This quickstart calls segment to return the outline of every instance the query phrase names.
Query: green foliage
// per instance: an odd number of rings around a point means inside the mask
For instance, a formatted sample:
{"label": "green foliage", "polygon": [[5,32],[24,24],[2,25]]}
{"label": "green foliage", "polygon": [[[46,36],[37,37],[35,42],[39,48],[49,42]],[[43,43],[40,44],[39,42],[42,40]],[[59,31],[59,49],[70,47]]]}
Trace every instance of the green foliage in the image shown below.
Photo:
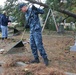
{"label": "green foliage", "polygon": [[[53,11],[54,12],[57,11],[59,9],[66,9],[70,11],[71,12],[76,13],[76,0],[67,0],[67,3],[61,3],[60,0],[46,0],[46,4],[49,5],[49,8],[45,8],[45,14],[42,16],[44,21],[46,17],[49,9],[50,7]],[[14,17],[14,21],[18,22],[20,26],[24,25],[25,21],[25,19],[23,18],[25,18],[23,13],[18,10],[18,0],[6,0],[5,5],[3,10],[6,10],[9,16],[10,16],[10,15]],[[52,17],[51,14],[50,14],[45,28],[51,30],[56,30],[56,28]],[[59,23],[60,22],[59,18],[60,19],[61,16],[62,18],[62,19],[66,17],[67,16],[63,14],[58,12],[59,13],[56,12],[55,15],[56,22]],[[67,19],[67,22],[71,22],[71,21],[75,22],[76,20],[74,18],[70,17]],[[2,10],[1,6],[0,8],[0,12]]]}
{"label": "green foliage", "polygon": [[[46,4],[50,6],[48,7],[51,8],[53,11],[54,12],[58,10],[59,9],[69,10],[71,12],[76,13],[76,0],[67,0],[67,3],[61,3],[60,0],[46,0]],[[53,20],[51,16],[51,13],[47,22],[46,27],[48,29],[55,30],[56,28]],[[61,16],[63,20],[66,16],[67,17],[68,16],[62,13],[58,12],[59,13],[55,13],[55,18],[57,23],[58,23],[62,22],[58,19],[60,19]],[[70,17],[66,19],[66,23],[67,21],[68,23],[71,22],[75,22],[76,20],[75,18]],[[45,15],[42,17],[45,18],[49,9],[46,9],[45,10]]]}

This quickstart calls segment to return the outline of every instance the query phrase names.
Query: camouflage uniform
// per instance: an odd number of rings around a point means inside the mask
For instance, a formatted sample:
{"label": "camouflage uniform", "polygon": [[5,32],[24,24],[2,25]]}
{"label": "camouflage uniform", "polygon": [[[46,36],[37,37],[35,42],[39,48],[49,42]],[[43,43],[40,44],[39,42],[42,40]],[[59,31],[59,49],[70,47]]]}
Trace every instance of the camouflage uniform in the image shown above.
{"label": "camouflage uniform", "polygon": [[[25,16],[26,20],[28,20],[30,13],[31,13],[30,20],[29,18],[28,24],[30,27],[30,43],[32,51],[33,54],[35,59],[38,58],[38,53],[37,48],[39,50],[40,54],[43,58],[47,58],[47,55],[43,46],[42,40],[42,36],[41,31],[42,30],[39,19],[38,14],[43,14],[45,12],[41,9],[37,8],[37,10],[33,10],[30,8],[28,8],[27,13],[26,11]],[[31,11],[32,11],[33,12],[31,12]]]}

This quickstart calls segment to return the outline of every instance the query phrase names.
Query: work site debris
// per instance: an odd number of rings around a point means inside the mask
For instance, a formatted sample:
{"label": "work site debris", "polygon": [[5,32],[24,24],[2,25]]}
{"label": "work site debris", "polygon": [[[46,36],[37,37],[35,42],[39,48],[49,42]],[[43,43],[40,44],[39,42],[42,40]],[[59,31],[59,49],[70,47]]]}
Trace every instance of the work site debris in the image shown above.
{"label": "work site debris", "polygon": [[5,49],[0,49],[0,54],[3,54],[4,50]]}
{"label": "work site debris", "polygon": [[[56,68],[52,68],[51,66],[51,68],[46,66],[45,65],[41,63],[37,64],[31,64],[29,62],[27,65],[27,61],[28,62],[31,60],[30,58],[24,55],[21,55],[14,54],[10,55],[4,56],[3,62],[5,62],[0,66],[2,66],[4,70],[2,74],[0,75],[66,75],[64,72]],[[17,65],[18,65],[18,66],[17,67]],[[20,66],[19,67],[19,65],[20,65]]]}
{"label": "work site debris", "polygon": [[40,64],[29,64],[24,67],[12,67],[5,70],[2,74],[3,75],[66,75],[64,72],[55,68],[51,68],[44,66],[46,65]]}
{"label": "work site debris", "polygon": [[3,75],[26,75],[25,72],[22,67],[15,67],[13,68],[8,68],[5,70],[4,71],[2,74]]}
{"label": "work site debris", "polygon": [[18,61],[22,62],[26,62],[25,63],[30,61],[30,58],[26,56],[21,56],[14,54],[13,55],[9,55],[4,58],[4,64],[2,64],[2,67],[6,68],[16,66],[16,64],[15,66],[16,62],[20,62]]}
{"label": "work site debris", "polygon": [[51,68],[44,66],[46,65],[40,64],[29,64],[31,65],[27,65],[25,68],[26,73],[27,72],[31,72],[33,75],[66,75],[64,72],[55,68]]}

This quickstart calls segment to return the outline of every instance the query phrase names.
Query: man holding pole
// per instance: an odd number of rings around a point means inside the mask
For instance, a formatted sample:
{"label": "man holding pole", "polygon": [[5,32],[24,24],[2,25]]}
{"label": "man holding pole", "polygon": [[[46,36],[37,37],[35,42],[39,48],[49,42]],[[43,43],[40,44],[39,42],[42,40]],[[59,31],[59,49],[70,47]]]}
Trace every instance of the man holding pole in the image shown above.
{"label": "man holding pole", "polygon": [[25,27],[26,28],[28,28],[29,26],[30,30],[30,44],[32,51],[32,52],[34,56],[34,60],[33,60],[29,63],[39,63],[40,62],[38,54],[38,49],[40,53],[40,54],[42,57],[46,66],[48,66],[48,60],[47,55],[43,46],[42,39],[42,30],[39,19],[38,14],[43,14],[44,12],[42,9],[38,8],[36,8],[33,4],[31,8],[30,8],[24,3],[20,3],[19,5],[19,9],[26,14],[25,15],[25,16],[27,23]]}

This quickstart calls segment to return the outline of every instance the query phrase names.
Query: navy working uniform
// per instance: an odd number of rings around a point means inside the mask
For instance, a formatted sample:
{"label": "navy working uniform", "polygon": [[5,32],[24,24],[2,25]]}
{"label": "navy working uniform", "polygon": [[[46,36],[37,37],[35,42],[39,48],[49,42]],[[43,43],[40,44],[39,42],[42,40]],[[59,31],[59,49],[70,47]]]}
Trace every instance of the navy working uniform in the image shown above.
{"label": "navy working uniform", "polygon": [[[30,27],[30,43],[32,51],[33,54],[35,59],[32,61],[30,62],[33,63],[39,63],[40,61],[39,60],[38,51],[36,50],[39,50],[41,56],[43,57],[45,65],[47,66],[48,64],[48,60],[47,55],[43,46],[42,40],[42,36],[41,32],[42,30],[39,19],[38,14],[42,14],[45,12],[43,10],[35,7],[34,5],[30,8],[26,9],[27,7],[28,6],[24,3],[20,3],[19,5],[19,9],[23,11],[24,13],[24,9],[26,10],[25,13],[25,17],[27,22],[25,27]],[[26,7],[24,7],[24,6],[25,6]],[[22,8],[23,8],[23,9],[22,10]]]}
{"label": "navy working uniform", "polygon": [[[40,55],[43,57],[44,61],[44,62],[47,66],[48,62],[47,55],[43,46],[42,40],[42,36],[41,31],[42,30],[39,19],[38,14],[43,14],[44,12],[44,10],[37,8],[34,6],[31,8],[28,8],[28,9],[25,14],[26,21],[28,21],[28,24],[30,28],[30,43],[33,55],[34,55],[35,60],[38,59],[39,61],[38,56],[39,58],[38,53],[37,49],[38,51],[39,49]],[[34,7],[35,9],[32,8]]]}

